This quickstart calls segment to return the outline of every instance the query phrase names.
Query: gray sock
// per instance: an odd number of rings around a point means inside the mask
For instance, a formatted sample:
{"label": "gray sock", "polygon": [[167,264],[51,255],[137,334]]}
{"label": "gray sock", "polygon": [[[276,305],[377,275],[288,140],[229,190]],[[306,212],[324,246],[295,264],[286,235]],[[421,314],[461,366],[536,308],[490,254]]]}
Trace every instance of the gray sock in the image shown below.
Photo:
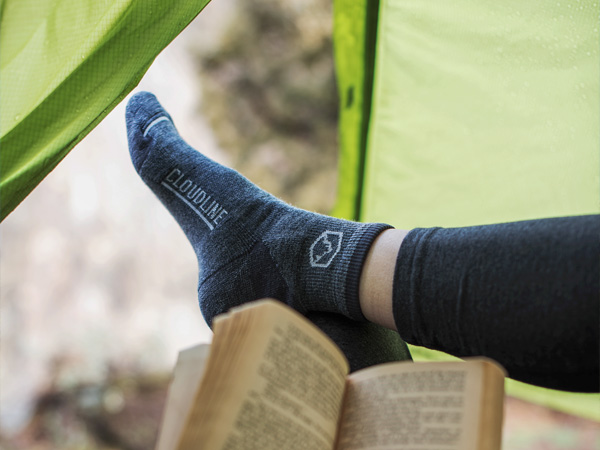
{"label": "gray sock", "polygon": [[397,332],[391,330],[370,322],[352,320],[338,314],[319,312],[312,312],[307,314],[307,318],[317,326],[332,339],[344,354],[350,365],[351,372],[375,365],[390,362],[412,360],[408,347]]}
{"label": "gray sock", "polygon": [[126,117],[131,158],[139,175],[176,219],[195,250],[199,265],[198,295],[202,312],[209,325],[214,316],[242,303],[266,297],[273,297],[304,313],[315,311],[338,313],[356,320],[364,320],[358,300],[358,287],[362,266],[371,244],[378,234],[391,226],[383,224],[362,224],[325,216],[295,208],[266,193],[238,173],[207,158],[184,142],[177,132],[170,117],[152,94],[142,92],[132,97],[128,103]]}

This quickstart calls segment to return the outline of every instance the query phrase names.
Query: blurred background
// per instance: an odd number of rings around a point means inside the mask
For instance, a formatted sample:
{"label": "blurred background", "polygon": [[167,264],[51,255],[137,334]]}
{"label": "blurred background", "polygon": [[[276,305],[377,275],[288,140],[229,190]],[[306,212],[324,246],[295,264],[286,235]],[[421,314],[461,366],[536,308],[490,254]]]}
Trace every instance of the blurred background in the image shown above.
{"label": "blurred background", "polygon": [[[0,270],[0,449],[149,449],[155,442],[171,370],[179,350],[212,337],[200,313],[196,296],[197,269],[194,253],[176,223],[138,178],[129,159],[124,120],[125,100],[85,139],[64,160],[1,225]],[[222,0],[210,3],[191,25],[158,57],[136,90],[153,91],[171,114],[182,136],[193,146],[220,162],[235,168],[263,188],[297,206],[327,214],[335,202],[337,151],[337,97],[332,57],[331,0]],[[600,449],[600,425],[507,397],[503,449]]]}

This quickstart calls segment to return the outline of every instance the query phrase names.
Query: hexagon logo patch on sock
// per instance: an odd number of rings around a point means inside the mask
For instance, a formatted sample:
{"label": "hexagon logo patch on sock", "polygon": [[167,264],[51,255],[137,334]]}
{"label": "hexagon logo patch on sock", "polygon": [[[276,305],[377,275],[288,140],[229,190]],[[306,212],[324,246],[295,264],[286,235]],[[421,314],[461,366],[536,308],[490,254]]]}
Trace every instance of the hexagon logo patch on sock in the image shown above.
{"label": "hexagon logo patch on sock", "polygon": [[310,263],[312,267],[316,267],[325,268],[329,266],[341,248],[341,245],[343,234],[342,232],[331,231],[327,230],[320,235],[313,243],[310,248]]}

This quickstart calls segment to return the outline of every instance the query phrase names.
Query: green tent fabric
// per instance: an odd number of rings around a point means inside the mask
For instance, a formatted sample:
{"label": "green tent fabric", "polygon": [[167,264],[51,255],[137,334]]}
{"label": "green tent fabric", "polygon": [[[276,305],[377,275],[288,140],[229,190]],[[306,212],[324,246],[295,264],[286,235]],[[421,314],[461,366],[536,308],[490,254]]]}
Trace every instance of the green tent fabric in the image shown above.
{"label": "green tent fabric", "polygon": [[86,134],[94,128],[137,84],[159,52],[180,33],[210,0],[175,0],[167,2],[159,0],[57,0],[53,1],[21,0],[4,0],[0,6],[0,220],[4,219]]}
{"label": "green tent fabric", "polygon": [[[451,227],[600,212],[600,135],[598,24],[599,13],[597,1],[573,0],[557,2],[510,0],[506,1],[382,0],[335,0],[335,52],[340,98],[340,173],[335,215],[358,220],[389,222],[400,228],[439,226]],[[577,414],[600,419],[600,396],[555,393],[510,382],[508,391]],[[434,353],[411,347],[414,359],[440,357]]]}

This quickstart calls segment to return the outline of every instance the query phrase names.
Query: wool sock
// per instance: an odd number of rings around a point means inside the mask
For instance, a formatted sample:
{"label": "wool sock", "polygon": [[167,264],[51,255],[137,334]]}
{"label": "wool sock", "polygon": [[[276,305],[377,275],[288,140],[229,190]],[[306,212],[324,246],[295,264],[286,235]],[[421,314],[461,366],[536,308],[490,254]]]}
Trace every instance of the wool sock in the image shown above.
{"label": "wool sock", "polygon": [[354,320],[364,320],[358,300],[358,287],[362,266],[372,241],[390,225],[356,223],[302,210],[291,206],[260,189],[240,174],[209,159],[183,141],[176,130],[171,118],[151,93],[142,92],[132,97],[127,105],[126,118],[131,159],[139,175],[176,219],[196,252],[199,266],[198,296],[202,313],[210,325],[214,316],[242,303],[266,297],[276,298],[302,313],[313,311],[339,313]]}
{"label": "wool sock", "polygon": [[338,314],[323,312],[310,312],[306,316],[312,323],[318,327],[334,341],[337,346],[344,354],[350,366],[350,372],[354,372],[371,366],[391,362],[408,360],[412,359],[407,345],[402,339],[398,333],[371,322],[353,320]]}

